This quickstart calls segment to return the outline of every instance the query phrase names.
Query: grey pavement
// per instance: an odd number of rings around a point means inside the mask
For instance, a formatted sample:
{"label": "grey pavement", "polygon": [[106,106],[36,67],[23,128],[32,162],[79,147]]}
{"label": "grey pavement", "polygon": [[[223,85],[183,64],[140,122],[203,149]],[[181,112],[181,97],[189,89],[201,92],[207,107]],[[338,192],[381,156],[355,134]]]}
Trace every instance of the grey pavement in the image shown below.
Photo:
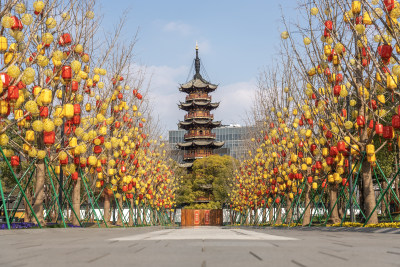
{"label": "grey pavement", "polygon": [[323,229],[305,229],[247,228],[213,227],[181,228],[141,227],[143,228],[83,229],[52,229],[6,230],[0,231],[0,266],[147,266],[196,266],[200,267],[217,266],[231,267],[238,266],[244,267],[257,266],[354,266],[400,266],[400,235],[390,231],[370,232],[353,230]]}

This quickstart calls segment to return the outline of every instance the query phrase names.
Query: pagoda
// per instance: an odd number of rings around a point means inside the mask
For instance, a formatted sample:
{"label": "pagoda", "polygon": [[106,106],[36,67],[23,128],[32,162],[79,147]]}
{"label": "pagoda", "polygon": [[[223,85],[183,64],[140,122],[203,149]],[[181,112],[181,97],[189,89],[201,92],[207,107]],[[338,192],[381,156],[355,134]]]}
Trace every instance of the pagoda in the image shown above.
{"label": "pagoda", "polygon": [[183,121],[180,121],[178,125],[180,129],[183,129],[187,131],[184,137],[184,142],[177,144],[179,148],[184,151],[183,156],[183,162],[182,167],[191,168],[195,159],[206,157],[214,154],[214,150],[223,146],[224,142],[217,142],[215,133],[212,133],[212,129],[221,126],[221,121],[213,121],[214,117],[210,112],[219,106],[219,103],[212,103],[210,93],[217,89],[218,86],[209,82],[203,78],[200,72],[201,63],[198,54],[198,47],[196,43],[196,57],[194,61],[195,71],[193,79],[186,83],[181,85],[180,86],[179,90],[187,94],[185,102],[180,102],[179,107],[181,109],[187,111]]}

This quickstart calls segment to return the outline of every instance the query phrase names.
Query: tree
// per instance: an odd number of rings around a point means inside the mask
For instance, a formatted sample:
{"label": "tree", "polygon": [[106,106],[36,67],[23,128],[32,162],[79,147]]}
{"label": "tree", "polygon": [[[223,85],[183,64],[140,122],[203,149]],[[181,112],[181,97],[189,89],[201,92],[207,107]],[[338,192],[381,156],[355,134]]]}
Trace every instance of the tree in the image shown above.
{"label": "tree", "polygon": [[[215,208],[222,208],[222,206],[228,199],[228,184],[234,174],[234,167],[237,161],[231,157],[226,155],[223,156],[215,155],[208,157],[196,160],[193,165],[191,173],[187,173],[182,176],[182,185],[178,192],[177,203],[182,205],[191,204],[189,207]],[[198,205],[194,204],[199,200],[205,200],[209,201],[209,205]]]}

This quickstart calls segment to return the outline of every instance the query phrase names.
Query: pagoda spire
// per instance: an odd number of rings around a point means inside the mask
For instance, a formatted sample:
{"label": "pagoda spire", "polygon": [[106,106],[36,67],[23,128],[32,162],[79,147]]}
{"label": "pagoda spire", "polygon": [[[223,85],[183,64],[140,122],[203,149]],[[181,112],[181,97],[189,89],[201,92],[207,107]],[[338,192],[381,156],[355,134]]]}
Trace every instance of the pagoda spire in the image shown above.
{"label": "pagoda spire", "polygon": [[195,67],[195,73],[194,78],[201,79],[202,77],[200,73],[200,60],[198,55],[198,51],[199,49],[197,41],[196,42],[196,50]]}

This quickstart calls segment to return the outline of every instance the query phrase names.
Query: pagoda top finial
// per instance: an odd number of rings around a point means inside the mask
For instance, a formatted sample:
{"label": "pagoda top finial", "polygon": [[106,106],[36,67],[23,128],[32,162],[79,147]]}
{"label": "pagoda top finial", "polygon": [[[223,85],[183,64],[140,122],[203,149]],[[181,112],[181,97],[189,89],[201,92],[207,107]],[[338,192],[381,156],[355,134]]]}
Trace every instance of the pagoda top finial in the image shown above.
{"label": "pagoda top finial", "polygon": [[197,79],[195,78],[200,78],[201,80],[200,69],[200,60],[198,54],[198,44],[196,40],[196,51],[195,66],[195,73],[196,71],[194,78]]}

